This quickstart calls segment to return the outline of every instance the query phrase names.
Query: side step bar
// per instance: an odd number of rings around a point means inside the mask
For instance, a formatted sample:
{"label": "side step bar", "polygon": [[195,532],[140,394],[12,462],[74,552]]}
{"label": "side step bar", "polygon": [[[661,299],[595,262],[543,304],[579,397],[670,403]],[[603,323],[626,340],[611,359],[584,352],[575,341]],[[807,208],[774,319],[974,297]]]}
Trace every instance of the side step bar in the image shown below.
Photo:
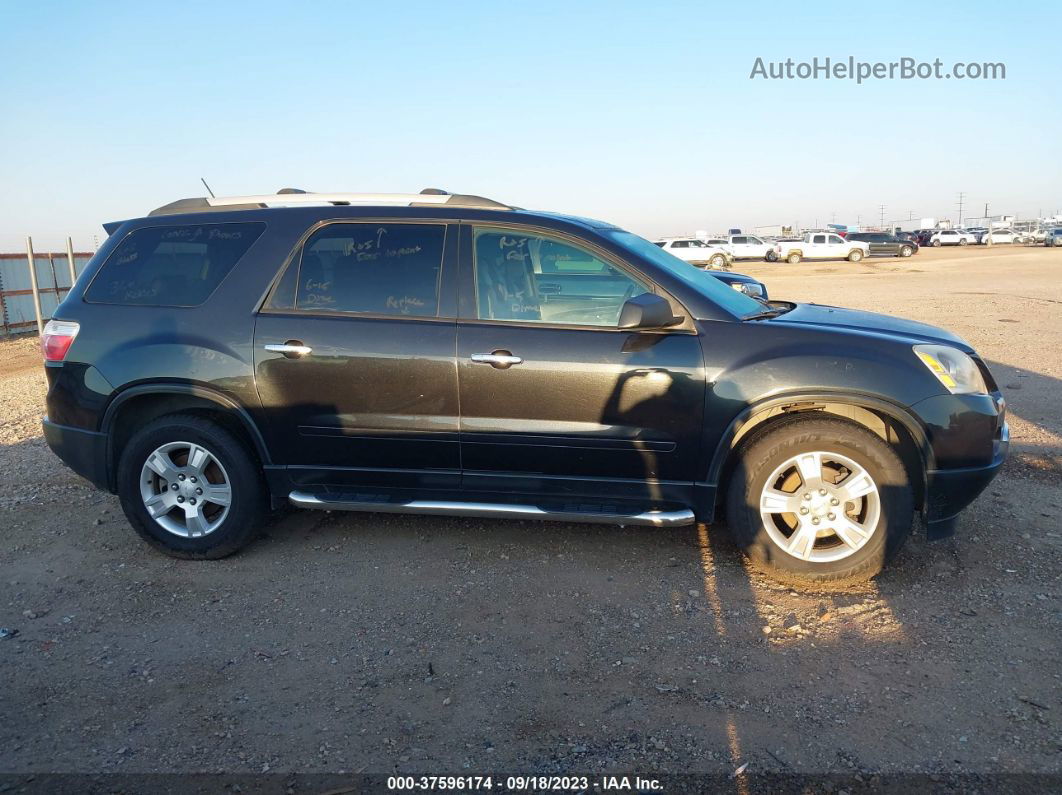
{"label": "side step bar", "polygon": [[294,491],[289,494],[289,501],[297,507],[312,509],[391,513],[440,515],[504,519],[508,518],[664,527],[688,526],[696,521],[692,511],[688,509],[669,511],[650,510],[635,514],[555,511],[545,510],[536,506],[495,503],[424,500],[415,500],[403,502],[361,502],[327,498],[304,492]]}

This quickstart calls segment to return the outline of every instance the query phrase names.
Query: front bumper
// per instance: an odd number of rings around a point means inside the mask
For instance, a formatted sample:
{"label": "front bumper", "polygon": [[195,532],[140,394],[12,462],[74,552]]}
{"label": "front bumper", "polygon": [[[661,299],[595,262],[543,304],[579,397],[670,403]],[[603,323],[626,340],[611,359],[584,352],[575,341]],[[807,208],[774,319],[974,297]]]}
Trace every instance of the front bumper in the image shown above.
{"label": "front bumper", "polygon": [[948,537],[954,534],[956,521],[960,512],[973,502],[983,491],[998,473],[1004,464],[1009,451],[1009,425],[1003,421],[999,436],[993,442],[992,462],[986,466],[927,471],[925,515],[927,537],[932,540]]}
{"label": "front bumper", "polygon": [[42,422],[44,438],[54,453],[71,469],[101,489],[110,490],[107,461],[107,438],[106,434],[54,423],[45,417]]}

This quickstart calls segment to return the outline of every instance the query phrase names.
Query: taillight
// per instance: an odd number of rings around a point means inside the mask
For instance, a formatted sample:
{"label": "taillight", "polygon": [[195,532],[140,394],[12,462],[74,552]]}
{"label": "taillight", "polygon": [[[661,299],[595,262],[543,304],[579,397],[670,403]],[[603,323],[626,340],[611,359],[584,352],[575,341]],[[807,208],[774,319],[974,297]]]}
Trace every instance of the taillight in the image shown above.
{"label": "taillight", "polygon": [[62,321],[53,319],[46,324],[41,340],[42,351],[46,361],[59,362],[63,361],[71,345],[79,331],[79,323],[71,321]]}

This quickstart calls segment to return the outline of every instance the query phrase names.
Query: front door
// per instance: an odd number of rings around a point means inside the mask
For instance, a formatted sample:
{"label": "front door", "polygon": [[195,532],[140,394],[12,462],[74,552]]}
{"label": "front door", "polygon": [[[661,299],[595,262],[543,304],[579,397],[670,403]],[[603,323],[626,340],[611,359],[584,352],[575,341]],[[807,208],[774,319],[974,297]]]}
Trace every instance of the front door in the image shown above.
{"label": "front door", "polygon": [[456,339],[455,263],[458,227],[439,223],[384,221],[327,223],[311,234],[278,283],[256,322],[254,359],[257,384],[277,459],[287,466],[295,488],[332,487],[398,487],[456,489],[460,483],[458,388],[454,351]]}
{"label": "front door", "polygon": [[543,231],[503,226],[462,227],[461,317],[458,327],[457,355],[460,386],[463,487],[470,491],[600,498],[625,498],[656,503],[688,502],[699,456],[705,385],[702,355],[697,335],[689,330],[634,332],[617,329],[619,310],[626,299],[655,289],[653,285],[601,251],[572,238]]}

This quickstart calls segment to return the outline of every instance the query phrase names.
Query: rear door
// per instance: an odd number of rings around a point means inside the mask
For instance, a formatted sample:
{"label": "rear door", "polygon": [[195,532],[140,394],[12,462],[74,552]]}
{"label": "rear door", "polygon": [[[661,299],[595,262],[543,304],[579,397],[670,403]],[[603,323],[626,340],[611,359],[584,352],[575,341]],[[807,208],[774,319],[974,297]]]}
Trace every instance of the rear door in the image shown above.
{"label": "rear door", "polygon": [[295,487],[402,487],[455,489],[460,481],[458,389],[454,354],[456,338],[456,257],[458,226],[439,222],[376,221],[330,222],[314,230],[296,253],[256,320],[254,357],[257,385],[279,460],[288,465]]}
{"label": "rear door", "polygon": [[655,289],[648,281],[586,242],[550,231],[499,225],[467,225],[462,234],[461,316],[458,327],[457,355],[460,384],[463,482],[465,490],[561,496],[688,502],[699,453],[705,384],[702,355],[696,334],[688,330],[634,332],[617,329],[619,310],[626,299]]}

